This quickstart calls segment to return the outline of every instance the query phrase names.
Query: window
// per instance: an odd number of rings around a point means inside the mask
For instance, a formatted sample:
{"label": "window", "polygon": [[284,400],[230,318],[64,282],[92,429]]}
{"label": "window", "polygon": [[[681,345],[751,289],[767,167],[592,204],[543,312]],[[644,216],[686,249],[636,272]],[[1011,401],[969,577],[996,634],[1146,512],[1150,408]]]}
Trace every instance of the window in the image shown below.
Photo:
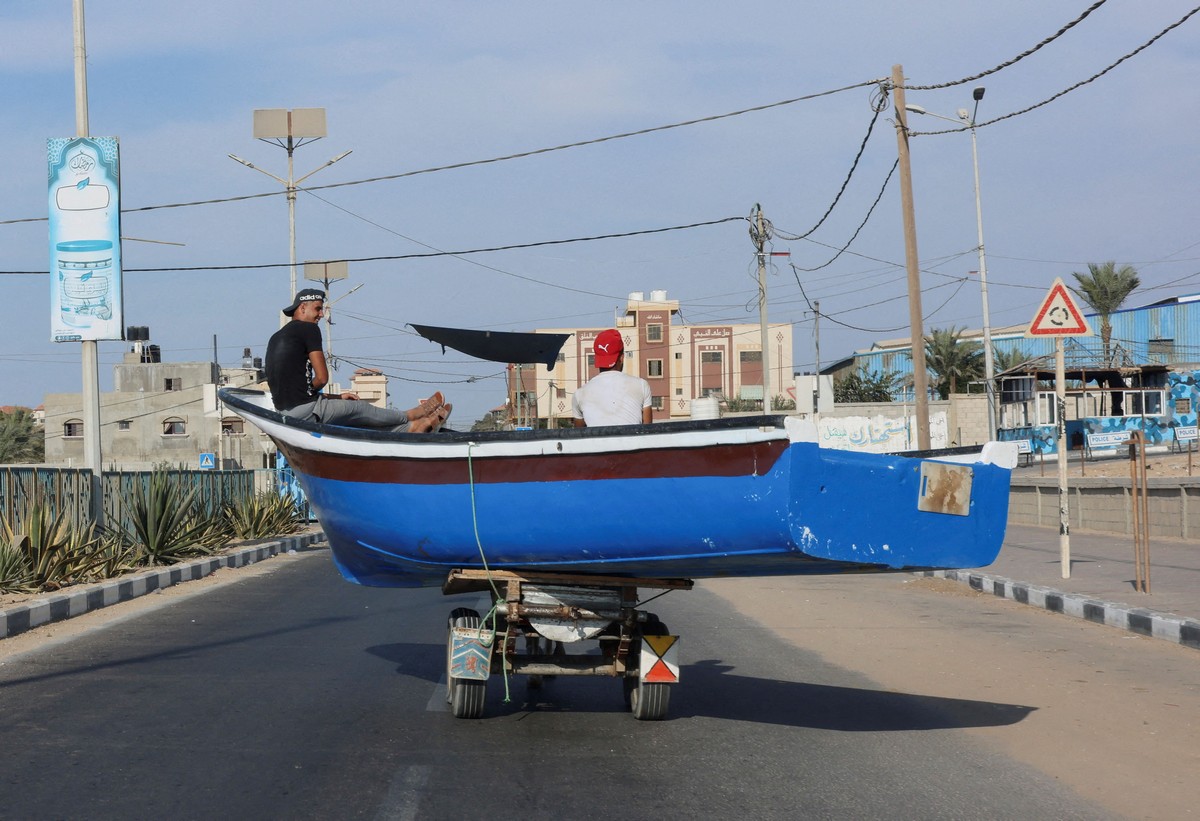
{"label": "window", "polygon": [[682,352],[675,352],[674,356],[676,360],[682,360],[683,355]]}
{"label": "window", "polygon": [[1148,353],[1151,360],[1156,362],[1165,363],[1172,361],[1175,353],[1174,339],[1148,339]]}
{"label": "window", "polygon": [[565,353],[560,351],[556,357],[556,362],[566,362],[566,357]]}
{"label": "window", "polygon": [[63,434],[64,438],[81,438],[83,435],[83,421],[78,419],[73,419],[65,422],[63,426]]}
{"label": "window", "polygon": [[722,351],[703,351],[701,354],[701,362],[708,364],[721,364],[723,361]]}
{"label": "window", "polygon": [[131,420],[119,420],[117,423],[117,431],[131,431]]}
{"label": "window", "polygon": [[595,368],[595,354],[587,354],[587,368]]}
{"label": "window", "polygon": [[663,338],[663,326],[660,324],[648,324],[646,327],[646,340],[649,342],[662,342]]}
{"label": "window", "polygon": [[651,407],[655,410],[664,410],[664,397],[660,395],[652,395],[651,400]]}
{"label": "window", "polygon": [[1038,401],[1037,424],[1042,425],[1052,425],[1056,424],[1057,414],[1056,415],[1057,401],[1055,392],[1038,392]]}
{"label": "window", "polygon": [[652,359],[647,361],[647,377],[652,378],[661,378],[663,375],[663,360],[659,359]]}
{"label": "window", "polygon": [[750,363],[757,363],[761,364],[762,360],[762,351],[749,350],[751,351],[741,351],[739,355],[740,357],[740,361],[743,366]]}
{"label": "window", "polygon": [[1147,391],[1145,392],[1126,392],[1125,397],[1125,415],[1161,415],[1163,411],[1163,393],[1159,391]]}
{"label": "window", "polygon": [[176,417],[167,418],[163,423],[163,436],[182,436],[186,435],[186,424],[183,419]]}
{"label": "window", "polygon": [[228,436],[239,435],[244,435],[244,420],[239,417],[224,417],[221,423],[221,433]]}
{"label": "window", "polygon": [[722,393],[721,387],[706,387],[701,389],[701,398],[705,398],[713,396],[721,397]]}
{"label": "window", "polygon": [[182,390],[182,380],[178,376],[173,378],[168,378],[164,379],[164,391],[169,392]]}

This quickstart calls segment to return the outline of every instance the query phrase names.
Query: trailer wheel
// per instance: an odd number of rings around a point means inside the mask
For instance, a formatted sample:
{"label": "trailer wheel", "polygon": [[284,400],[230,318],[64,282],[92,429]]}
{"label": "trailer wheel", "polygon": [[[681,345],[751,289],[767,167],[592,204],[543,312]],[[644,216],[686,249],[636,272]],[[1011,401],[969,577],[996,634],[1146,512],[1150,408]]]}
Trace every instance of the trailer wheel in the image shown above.
{"label": "trailer wheel", "polygon": [[448,623],[446,660],[447,668],[447,699],[453,715],[457,718],[482,718],[486,693],[486,681],[456,679],[450,676],[450,663],[453,646],[453,627],[479,628],[481,623],[478,611],[466,608],[458,608],[451,612]]}
{"label": "trailer wheel", "polygon": [[[626,677],[624,681],[626,702],[636,720],[664,720],[668,712],[670,695],[670,685],[666,684],[641,682],[638,677]],[[668,627],[655,616],[651,614],[640,630],[642,635],[669,635]]]}

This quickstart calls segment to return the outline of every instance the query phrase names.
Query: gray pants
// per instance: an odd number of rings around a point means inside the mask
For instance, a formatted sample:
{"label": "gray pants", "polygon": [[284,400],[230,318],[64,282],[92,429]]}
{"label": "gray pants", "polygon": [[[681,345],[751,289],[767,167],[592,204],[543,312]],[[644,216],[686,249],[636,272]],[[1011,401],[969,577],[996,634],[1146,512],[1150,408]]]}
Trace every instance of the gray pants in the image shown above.
{"label": "gray pants", "polygon": [[406,412],[400,410],[380,408],[366,401],[326,397],[322,394],[316,401],[297,406],[282,412],[285,416],[302,420],[314,420],[323,424],[365,428],[390,429],[396,432],[408,432],[409,422]]}

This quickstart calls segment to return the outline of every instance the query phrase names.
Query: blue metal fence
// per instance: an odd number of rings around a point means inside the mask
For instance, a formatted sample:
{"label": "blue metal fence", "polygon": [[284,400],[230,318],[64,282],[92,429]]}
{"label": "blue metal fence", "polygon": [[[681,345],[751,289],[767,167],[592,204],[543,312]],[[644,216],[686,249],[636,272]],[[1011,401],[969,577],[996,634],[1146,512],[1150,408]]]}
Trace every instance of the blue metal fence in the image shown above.
{"label": "blue metal fence", "polygon": [[[13,529],[19,529],[21,512],[30,498],[39,497],[56,512],[65,510],[75,525],[85,525],[91,518],[92,473],[85,469],[7,466],[0,468],[0,513]],[[255,494],[255,479],[253,470],[223,471],[168,470],[169,480],[187,491],[198,488],[197,501],[206,516],[217,516],[225,502],[236,502]],[[136,488],[148,488],[152,471],[107,471],[102,474],[101,485],[105,518],[109,524],[130,524],[125,519],[122,499]]]}

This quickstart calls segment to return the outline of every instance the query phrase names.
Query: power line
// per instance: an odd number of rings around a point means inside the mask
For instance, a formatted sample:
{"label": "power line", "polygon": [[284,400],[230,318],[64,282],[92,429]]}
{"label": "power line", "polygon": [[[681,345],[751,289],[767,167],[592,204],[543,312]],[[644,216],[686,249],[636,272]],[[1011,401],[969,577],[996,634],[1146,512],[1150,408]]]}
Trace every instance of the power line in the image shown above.
{"label": "power line", "polygon": [[992,68],[974,75],[957,80],[933,85],[906,85],[906,90],[935,90],[947,88],[978,80],[1012,65],[1039,50],[1060,37],[1104,4],[1108,0],[1098,0],[1076,18],[1062,27],[1056,32],[1029,49],[1006,61]]}
{"label": "power line", "polygon": [[[1200,5],[1191,10],[1176,22],[1168,26],[1142,45],[1121,57],[1099,72],[1084,80],[1080,81],[1033,105],[992,119],[955,128],[924,132],[910,131],[909,136],[926,136],[961,132],[973,128],[981,128],[1022,115],[1046,105],[1071,92],[1100,78],[1110,71],[1147,48],[1169,32],[1178,27],[1200,11]],[[908,89],[919,89],[924,88],[919,86],[907,86]]]}
{"label": "power line", "polygon": [[[771,103],[746,108],[727,113],[696,118],[684,121],[526,151],[479,160],[468,161],[351,181],[296,189],[309,192],[401,179],[426,174],[459,169],[524,158],[649,134],[731,118],[812,100],[867,86],[877,85],[882,81],[875,79]],[[179,208],[239,201],[286,195],[286,191],[273,191],[256,194],[122,209],[122,213],[133,213],[172,208]],[[46,221],[46,217],[0,220],[0,225]]]}
{"label": "power line", "polygon": [[[736,216],[667,227],[580,237],[461,250],[351,258],[330,259],[325,262],[369,262],[435,258],[553,246],[566,244],[650,235],[698,228],[745,220],[745,217]],[[269,269],[289,267],[291,263],[265,263],[259,264],[190,266],[123,269],[127,273],[154,273]],[[0,271],[0,275],[17,275],[46,274],[46,271]],[[611,298],[611,296],[587,291],[577,291],[586,294]],[[559,285],[532,280],[536,282],[570,290],[576,290]],[[509,274],[521,278],[527,278],[520,275]]]}

